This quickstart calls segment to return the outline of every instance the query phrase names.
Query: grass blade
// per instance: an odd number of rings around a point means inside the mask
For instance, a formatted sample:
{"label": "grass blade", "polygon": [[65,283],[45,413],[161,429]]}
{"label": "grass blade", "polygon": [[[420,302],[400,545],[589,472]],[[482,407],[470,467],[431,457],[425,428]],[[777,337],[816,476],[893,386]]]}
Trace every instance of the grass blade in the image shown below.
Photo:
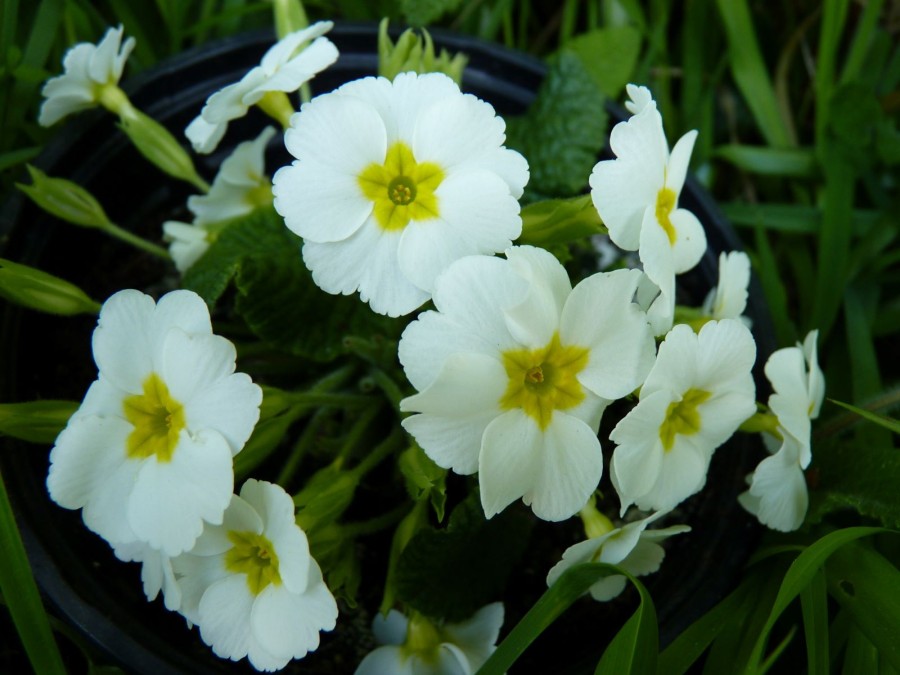
{"label": "grass blade", "polygon": [[830,666],[829,647],[829,630],[828,619],[827,590],[824,571],[820,570],[813,578],[812,582],[800,594],[807,653],[808,675],[828,675]]}

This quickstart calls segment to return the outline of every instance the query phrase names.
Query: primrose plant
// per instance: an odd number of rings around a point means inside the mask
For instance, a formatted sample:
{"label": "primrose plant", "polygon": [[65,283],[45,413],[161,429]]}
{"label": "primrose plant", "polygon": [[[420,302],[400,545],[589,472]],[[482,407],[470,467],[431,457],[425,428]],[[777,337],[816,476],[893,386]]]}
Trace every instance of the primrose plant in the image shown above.
{"label": "primrose plant", "polygon": [[[548,587],[585,562],[613,564],[619,573],[596,580],[584,591],[600,603],[620,595],[629,579],[655,572],[664,560],[667,538],[690,531],[677,507],[704,488],[713,454],[738,430],[763,433],[769,451],[736,499],[765,525],[784,532],[800,528],[808,505],[804,472],[811,462],[810,421],[817,416],[825,393],[813,330],[804,342],[769,355],[763,370],[772,387],[767,406],[758,403],[752,370],[759,356],[745,313],[751,264],[741,251],[721,254],[718,285],[697,308],[676,305],[677,276],[695,267],[708,246],[699,218],[679,204],[697,132],[688,132],[669,150],[661,114],[647,87],[627,85],[629,117],[611,129],[611,153],[586,175],[583,220],[619,252],[606,270],[573,277],[561,251],[593,246],[561,229],[541,246],[530,245],[520,206],[529,178],[528,158],[506,146],[506,124],[490,104],[466,92],[443,70],[460,74],[463,63],[410,36],[391,44],[382,25],[382,60],[408,70],[354,81],[309,100],[309,81],[339,58],[329,22],[292,26],[240,81],[213,93],[184,132],[195,152],[209,153],[229,136],[228,126],[255,105],[280,124],[236,145],[208,185],[179,141],[133,106],[118,84],[135,39],[112,27],[97,45],[77,44],[63,58],[64,73],[46,82],[40,124],[50,125],[93,105],[110,109],[141,153],[166,174],[195,186],[186,206],[193,221],[165,220],[157,234],[169,251],[143,241],[144,254],[165,257],[170,281],[183,287],[154,299],[140,290],[120,289],[103,303],[91,346],[98,375],[50,450],[49,495],[61,507],[81,510],[85,526],[108,542],[119,559],[141,563],[144,594],[183,616],[216,655],[271,672],[311,653],[359,602],[377,609],[372,630],[379,646],[355,663],[358,673],[474,673],[491,657],[503,627],[502,587],[441,603],[427,591],[443,582],[427,577],[428,555],[453,555],[450,538],[426,548],[446,528],[468,547],[474,531],[494,531],[502,543],[511,513],[583,532],[582,541],[543,561]],[[128,240],[81,187],[38,173],[27,195],[63,219],[99,227]],[[384,583],[361,573],[359,547],[389,555]],[[393,499],[394,509],[373,515],[356,493],[377,484]],[[294,160],[266,177],[266,148],[282,142]],[[285,329],[293,298],[317,312]],[[45,295],[70,293],[66,283],[44,274]],[[300,358],[311,382],[276,365]],[[554,232],[550,215],[529,219],[529,227]],[[42,273],[18,266],[22,287]],[[290,96],[299,90],[305,102],[297,113]],[[611,488],[602,490],[606,458]],[[456,506],[447,525],[448,492]],[[418,61],[398,49],[427,54]],[[541,214],[575,201],[559,200]]]}

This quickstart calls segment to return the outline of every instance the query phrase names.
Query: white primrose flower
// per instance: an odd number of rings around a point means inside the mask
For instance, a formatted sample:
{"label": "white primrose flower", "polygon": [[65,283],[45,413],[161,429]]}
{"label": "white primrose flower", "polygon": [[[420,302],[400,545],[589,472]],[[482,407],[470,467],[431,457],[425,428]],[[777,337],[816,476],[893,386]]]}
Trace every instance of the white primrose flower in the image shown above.
{"label": "white primrose flower", "polygon": [[265,152],[267,145],[276,132],[275,127],[265,127],[256,139],[238,144],[230,156],[223,161],[208,193],[204,195],[194,195],[188,198],[187,205],[194,217],[192,224],[175,221],[163,222],[164,238],[171,243],[169,249],[177,270],[183,274],[204,254],[215,235],[215,225],[250,213],[257,208],[272,202],[271,181],[265,174]]}
{"label": "white primrose flower", "polygon": [[682,324],[675,326],[660,346],[656,362],[641,389],[639,403],[616,426],[609,437],[617,444],[610,465],[612,482],[620,497],[622,515],[630,504],[635,503],[643,510],[659,510],[670,509],[702,488],[713,452],[755,411],[755,388],[751,373],[756,353],[755,343],[748,329],[736,319],[706,323],[697,335],[689,326]]}
{"label": "white primrose flower", "polygon": [[602,474],[603,460],[597,433],[602,413],[609,401],[623,397],[638,387],[651,367],[655,345],[644,313],[632,301],[641,273],[635,269],[593,274],[572,289],[566,271],[550,252],[524,245],[506,250],[507,260],[475,255],[457,261],[438,279],[433,300],[437,311],[425,312],[405,329],[399,345],[399,358],[411,383],[419,393],[401,401],[401,410],[416,413],[401,422],[433,461],[460,474],[479,472],[480,494],[485,516],[490,518],[521,497],[542,520],[560,521],[579,512],[595,489]]}
{"label": "white primrose flower", "polygon": [[286,226],[304,239],[303,258],[318,286],[331,294],[359,293],[375,312],[396,316],[411,312],[431,297],[436,276],[452,262],[466,255],[501,252],[522,232],[518,200],[529,177],[527,162],[518,152],[505,148],[505,124],[489,104],[461,91],[447,75],[402,73],[392,81],[371,77],[351,82],[331,93],[317,97],[293,117],[285,138],[287,148],[297,160],[274,175],[275,209],[285,218]]}
{"label": "white primrose flower", "polygon": [[803,472],[811,461],[811,420],[818,417],[825,393],[824,376],[818,364],[816,344],[818,331],[814,330],[807,335],[802,345],[778,350],[769,357],[764,370],[775,391],[768,400],[769,409],[777,416],[777,430],[783,440],[780,448],[769,457],[761,461],[749,479],[750,489],[738,497],[741,505],[768,527],[781,531],[793,531],[801,526],[808,506],[807,488]]}
{"label": "white primrose flower", "polygon": [[319,646],[319,631],[331,631],[335,626],[338,613],[336,602],[323,580],[320,568],[310,554],[306,535],[296,523],[294,501],[279,485],[250,479],[245,482],[239,496],[233,495],[221,525],[207,526],[192,550],[174,559],[172,563],[183,592],[181,612],[190,623],[199,625],[201,637],[218,656],[236,661],[246,657],[256,670],[273,671],[285,667],[290,660],[301,658]]}
{"label": "white primrose flower", "polygon": [[68,115],[98,105],[106,87],[117,86],[128,58],[136,43],[132,36],[123,42],[123,26],[115,28],[109,28],[98,44],[79,43],[68,50],[63,59],[64,73],[47,81],[42,88],[42,95],[46,98],[41,107],[38,121],[41,126],[51,126]]}
{"label": "white primrose flower", "polygon": [[237,83],[227,86],[210,96],[198,117],[189,124],[185,132],[195,151],[202,154],[210,153],[217,147],[225,133],[229,122],[244,116],[252,105],[259,103],[269,94],[294,92],[320,72],[335,62],[338,57],[338,50],[331,41],[322,36],[334,27],[332,21],[321,21],[286,36],[270,48],[263,57],[260,65],[253,68]]}
{"label": "white primrose flower", "polygon": [[674,276],[695,267],[706,248],[706,238],[701,224],[692,212],[678,207],[678,199],[683,186],[697,132],[692,130],[679,139],[670,154],[659,111],[647,88],[629,84],[626,91],[632,100],[625,105],[634,115],[626,121],[616,124],[611,133],[609,145],[617,159],[600,161],[595,166],[589,181],[593,202],[609,231],[610,238],[618,247],[629,251],[638,250],[646,274],[660,290],[659,296],[650,308],[648,315],[657,335],[665,333],[672,324],[675,297]]}
{"label": "white primrose flower", "polygon": [[[659,543],[670,536],[690,531],[690,526],[677,525],[657,530],[646,530],[648,525],[668,512],[660,511],[647,517],[624,525],[599,536],[588,539],[569,547],[563,554],[562,559],[548,572],[547,585],[551,587],[564,572],[575,565],[591,562],[614,564],[635,576],[644,576],[658,571],[666,553]],[[616,597],[624,590],[627,580],[623,575],[616,575],[602,578],[590,587],[589,592],[596,601],[607,601]]]}
{"label": "white primrose flower", "polygon": [[750,319],[743,315],[747,305],[748,289],[750,281],[750,260],[746,253],[735,251],[719,253],[719,276],[718,285],[710,291],[705,299],[701,310],[704,315],[715,320],[728,318],[739,319],[749,327]]}
{"label": "white primrose flower", "polygon": [[414,616],[412,621],[396,610],[391,610],[386,617],[378,614],[373,622],[373,631],[378,642],[382,645],[367,655],[356,669],[355,675],[473,675],[496,649],[496,643],[504,617],[503,603],[496,602],[482,608],[466,621],[436,625],[420,616]]}
{"label": "white primrose flower", "polygon": [[83,508],[84,524],[114,545],[143,542],[171,557],[191,548],[206,523],[220,523],[233,491],[232,457],[240,451],[258,419],[262,393],[246,374],[235,373],[235,348],[227,339],[213,334],[207,305],[192,291],[172,291],[157,302],[137,290],[123,290],[104,302],[93,338],[93,354],[100,374],[52,448],[47,484],[51,497],[64,508]]}

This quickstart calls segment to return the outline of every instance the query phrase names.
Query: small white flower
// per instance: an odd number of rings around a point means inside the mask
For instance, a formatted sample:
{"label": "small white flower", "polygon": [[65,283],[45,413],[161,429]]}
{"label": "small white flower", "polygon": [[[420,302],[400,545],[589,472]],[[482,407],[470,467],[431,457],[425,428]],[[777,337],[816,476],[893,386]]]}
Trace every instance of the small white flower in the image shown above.
{"label": "small white flower", "polygon": [[331,631],[335,626],[338,613],[336,602],[324,582],[318,565],[310,554],[306,536],[296,523],[294,501],[279,485],[249,479],[242,487],[240,496],[233,495],[221,525],[207,526],[193,549],[172,561],[183,591],[182,613],[191,623],[199,625],[201,636],[218,656],[236,661],[246,657],[256,670],[273,671],[285,667],[290,660],[301,658],[319,646],[319,631]]}
{"label": "small white flower", "polygon": [[[583,541],[568,548],[563,554],[562,559],[548,572],[547,585],[551,586],[567,569],[581,563],[598,562],[616,565],[635,576],[644,576],[658,571],[666,552],[658,543],[673,535],[690,531],[690,527],[681,524],[658,530],[645,530],[648,525],[668,512],[660,511],[640,520],[629,523],[599,536]],[[613,599],[624,590],[627,578],[619,575],[602,578],[590,587],[589,592],[596,601],[607,601]]]}
{"label": "small white flower", "polygon": [[639,403],[617,425],[609,437],[617,444],[610,465],[612,481],[620,497],[622,515],[630,504],[635,503],[643,510],[670,509],[702,488],[713,452],[755,411],[755,388],[751,373],[757,348],[748,329],[737,320],[727,319],[708,323],[697,334],[685,324],[675,326],[660,346],[657,359],[641,390]]}
{"label": "small white flower", "polygon": [[373,621],[373,631],[378,642],[384,646],[378,647],[366,656],[356,669],[355,675],[473,675],[496,649],[495,645],[504,619],[504,609],[502,603],[496,602],[481,608],[469,619],[463,622],[435,625],[417,614],[411,621],[398,611],[392,609],[386,617],[379,614]]}
{"label": "small white flower", "polygon": [[769,357],[765,367],[765,372],[775,391],[769,398],[769,408],[777,417],[777,430],[782,439],[781,447],[772,455],[761,462],[749,479],[751,489],[739,496],[739,502],[766,526],[781,531],[793,531],[801,526],[808,506],[807,488],[803,472],[811,461],[811,420],[818,417],[825,393],[824,376],[818,364],[816,344],[818,332],[814,330],[807,335],[803,344],[778,350]]}
{"label": "small white flower", "polygon": [[701,224],[691,212],[678,207],[678,199],[683,186],[697,132],[689,131],[676,144],[670,154],[660,113],[646,88],[629,85],[627,92],[633,100],[625,105],[635,114],[629,119],[614,126],[610,138],[610,147],[617,159],[597,162],[589,180],[593,202],[608,229],[611,240],[623,250],[638,250],[646,274],[660,290],[660,295],[650,308],[648,315],[657,335],[664,333],[671,325],[675,299],[674,276],[695,267],[706,248],[706,238]]}
{"label": "small white flower", "polygon": [[480,493],[485,515],[490,518],[521,497],[542,520],[564,520],[582,508],[601,479],[603,460],[597,433],[602,413],[609,401],[622,398],[641,384],[653,361],[654,343],[644,313],[631,301],[641,273],[634,269],[595,274],[572,288],[565,270],[552,253],[525,245],[506,250],[507,260],[476,255],[456,261],[437,281],[434,300],[437,311],[425,312],[403,332],[398,354],[409,380],[420,393],[401,401],[401,410],[418,413],[401,422],[434,462],[461,474],[479,473]]}
{"label": "small white flower", "polygon": [[51,497],[64,508],[82,508],[85,525],[115,545],[141,541],[171,557],[191,547],[206,523],[220,523],[233,491],[232,457],[242,449],[258,418],[262,392],[245,374],[235,372],[235,348],[227,339],[212,334],[208,308],[201,298],[191,291],[173,291],[155,303],[151,297],[134,290],[124,290],[110,297],[103,306],[93,336],[93,354],[100,373],[51,451],[47,484]]}
{"label": "small white flower", "polygon": [[195,217],[192,224],[169,220],[163,224],[164,238],[170,242],[170,253],[179,272],[184,273],[204,254],[215,235],[214,225],[249,214],[255,209],[272,201],[271,182],[264,172],[265,152],[267,145],[276,132],[274,127],[266,127],[255,140],[240,143],[222,163],[208,194],[188,197],[187,207]]}
{"label": "small white flower", "polygon": [[118,84],[128,57],[135,46],[134,38],[130,37],[122,43],[123,29],[121,25],[117,28],[109,28],[98,44],[82,43],[77,44],[67,51],[63,59],[64,73],[47,81],[41,91],[46,100],[42,104],[38,121],[41,126],[50,126],[72,113],[99,105],[104,88]]}
{"label": "small white flower", "polygon": [[722,252],[719,257],[719,278],[718,285],[710,291],[704,301],[702,308],[703,314],[715,320],[728,318],[739,319],[749,327],[749,318],[742,316],[746,308],[750,278],[750,260],[746,253],[734,251],[728,253]]}
{"label": "small white flower", "polygon": [[[211,96],[199,115],[187,128],[185,132],[195,151],[204,154],[212,152],[225,134],[229,122],[244,116],[252,105],[257,104],[270,92],[292,93],[338,59],[338,52],[333,43],[323,36],[334,26],[331,21],[322,21],[288,35],[271,47],[264,56],[259,66],[253,68],[238,82],[222,89]],[[308,46],[302,46],[311,41]]]}
{"label": "small white flower", "polygon": [[285,137],[286,147],[297,160],[274,175],[275,209],[285,218],[286,226],[304,239],[303,258],[319,288],[334,294],[356,293],[377,312],[394,316],[410,313],[430,297],[437,275],[462,256],[503,251],[522,232],[518,200],[528,179],[527,163],[519,153],[505,148],[505,124],[489,104],[461,91],[447,75],[402,73],[393,81],[371,77],[351,82],[306,104],[293,119]]}

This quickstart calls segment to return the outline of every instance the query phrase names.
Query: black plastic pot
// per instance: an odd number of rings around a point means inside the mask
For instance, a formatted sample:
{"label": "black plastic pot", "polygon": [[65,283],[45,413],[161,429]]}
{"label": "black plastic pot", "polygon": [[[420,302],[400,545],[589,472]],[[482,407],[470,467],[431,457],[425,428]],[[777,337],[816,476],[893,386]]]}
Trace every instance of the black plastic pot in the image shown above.
{"label": "black plastic pot", "polygon": [[[52,503],[46,493],[47,452],[42,448],[5,441],[0,460],[37,578],[56,611],[128,671],[147,674],[253,672],[249,665],[217,659],[177,614],[167,612],[159,601],[148,604],[141,591],[138,566],[117,562],[107,545],[83,526],[79,512],[68,512]],[[680,507],[681,520],[692,525],[694,532],[671,539],[661,572],[646,579],[657,606],[664,644],[708,609],[735,584],[756,537],[756,527],[734,500],[753,465],[753,443],[738,437],[716,452],[706,489]],[[159,176],[130,146],[109,115],[95,110],[72,119],[35,163],[51,175],[68,177],[90,189],[104,205],[113,221],[154,238],[164,217],[178,216],[190,188]],[[56,221],[19,196],[12,196],[0,214],[2,256],[36,265],[75,282],[100,301],[124,286],[164,293],[168,266],[93,233]],[[4,303],[0,308],[0,338],[3,355],[0,401],[22,401],[43,398],[81,399],[96,373],[89,358],[94,318],[64,319],[21,311]],[[136,105],[166,125],[178,138],[211,92],[240,78],[271,45],[273,36],[266,32],[238,36],[189,52],[131,80],[126,87]],[[635,599],[630,593],[604,606],[587,600],[577,603],[522,659],[512,672],[562,672],[561,664],[571,663],[571,672],[592,671],[601,649],[632,611]],[[545,74],[542,61],[468,37],[434,31],[435,45],[470,55],[463,89],[491,102],[500,114],[508,116],[525,112]],[[697,304],[716,281],[718,252],[740,248],[737,238],[705,192],[689,177],[680,201],[705,224],[710,247],[696,271],[679,278],[679,291]],[[344,613],[334,635],[325,634],[319,651],[288,666],[288,672],[348,673],[371,646],[367,631],[375,606]],[[342,52],[339,61],[312,82],[313,93],[326,92],[347,81],[376,72],[376,26],[338,24],[329,36]],[[522,579],[512,579],[514,601],[507,605],[506,631],[536,599],[551,561],[539,569],[523,566]],[[253,114],[232,124],[222,148],[200,168],[210,179],[221,157],[239,141],[255,135],[267,122],[261,115]],[[773,347],[773,335],[759,289],[754,284],[748,306],[762,362]],[[534,537],[549,537],[560,552],[568,542],[558,528],[537,526]],[[266,162],[269,172],[291,160],[279,144],[273,144]],[[611,106],[612,120],[623,119],[623,110]]]}

